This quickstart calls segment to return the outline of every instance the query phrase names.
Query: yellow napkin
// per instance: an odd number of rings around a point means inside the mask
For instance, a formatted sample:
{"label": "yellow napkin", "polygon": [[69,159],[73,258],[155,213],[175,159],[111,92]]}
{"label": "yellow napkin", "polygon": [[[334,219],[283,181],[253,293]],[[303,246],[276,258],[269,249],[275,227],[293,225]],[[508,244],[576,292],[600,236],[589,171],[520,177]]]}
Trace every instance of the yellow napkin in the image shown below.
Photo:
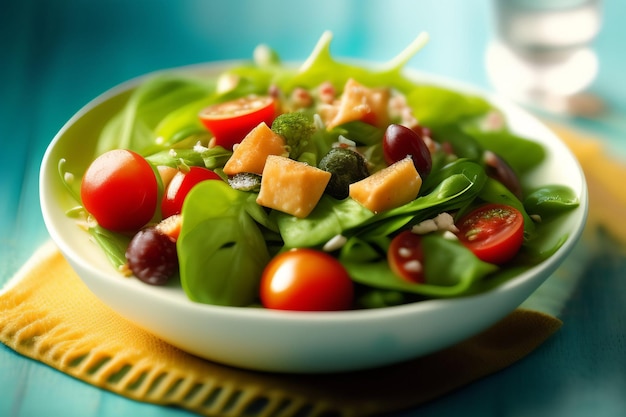
{"label": "yellow napkin", "polygon": [[[522,358],[544,342],[561,326],[560,320],[542,313],[519,309],[483,333],[447,349],[407,362],[375,370],[329,375],[285,375],[247,371],[210,362],[185,353],[129,323],[98,300],[79,279],[51,242],[39,249],[0,293],[0,341],[16,351],[86,382],[136,400],[180,407],[206,416],[259,417],[279,414],[283,417],[309,415],[361,416],[388,413],[427,402],[504,368]],[[609,210],[624,210],[626,195],[614,186],[614,178],[623,178],[626,168],[618,163],[607,163],[601,147],[594,142],[561,128],[560,133],[579,158],[590,180],[591,209],[590,222],[601,226]],[[619,224],[611,229],[616,236],[626,240],[626,226]]]}
{"label": "yellow napkin", "polygon": [[299,415],[305,410],[334,413],[341,416],[361,416],[398,410],[430,400],[507,366],[523,357],[538,346],[560,327],[561,321],[548,315],[522,310],[515,312],[489,330],[467,341],[437,353],[405,363],[381,369],[335,375],[284,375],[247,371],[216,364],[185,353],[133,325],[115,313],[97,299],[76,275],[53,244],[49,243],[39,249],[11,281],[0,297],[0,340],[16,351],[89,383],[137,400],[178,406],[208,416],[268,416],[281,409],[285,417]]}
{"label": "yellow napkin", "polygon": [[626,177],[626,165],[623,161],[609,156],[605,147],[601,140],[560,124],[548,123],[548,125],[574,153],[585,173],[589,194],[589,215],[586,229],[588,237],[600,227],[617,242],[623,245],[626,243],[626,222],[613,219],[621,219],[626,211],[626,193],[623,182]]}

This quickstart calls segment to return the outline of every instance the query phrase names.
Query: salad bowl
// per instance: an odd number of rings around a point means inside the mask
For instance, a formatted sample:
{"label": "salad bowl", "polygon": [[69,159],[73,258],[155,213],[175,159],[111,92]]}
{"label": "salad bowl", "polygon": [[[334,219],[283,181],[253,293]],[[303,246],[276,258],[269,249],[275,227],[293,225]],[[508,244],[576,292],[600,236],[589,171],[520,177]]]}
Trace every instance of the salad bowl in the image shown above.
{"label": "salad bowl", "polygon": [[[104,253],[67,213],[75,204],[59,171],[59,162],[65,159],[69,170],[78,177],[93,159],[97,136],[92,133],[100,130],[128,99],[129,95],[147,76],[137,78],[114,88],[93,100],[68,121],[52,141],[43,159],[40,176],[40,199],[44,220],[52,239],[81,279],[98,298],[120,315],[167,342],[189,353],[226,365],[261,371],[296,373],[323,373],[362,370],[401,362],[448,347],[480,332],[510,313],[537,289],[565,259],[582,233],[587,211],[587,192],[583,173],[572,153],[546,126],[521,108],[507,101],[458,82],[407,70],[407,78],[481,96],[503,112],[511,131],[537,141],[546,150],[546,157],[526,178],[531,184],[562,184],[572,189],[580,204],[554,225],[553,239],[565,237],[557,250],[546,259],[487,291],[462,297],[428,300],[384,308],[328,312],[292,312],[250,307],[233,307],[202,304],[189,300],[176,280],[164,286],[149,286],[136,279],[123,277],[111,264]],[[236,62],[220,62],[175,69],[180,72],[213,75],[233,66]]]}

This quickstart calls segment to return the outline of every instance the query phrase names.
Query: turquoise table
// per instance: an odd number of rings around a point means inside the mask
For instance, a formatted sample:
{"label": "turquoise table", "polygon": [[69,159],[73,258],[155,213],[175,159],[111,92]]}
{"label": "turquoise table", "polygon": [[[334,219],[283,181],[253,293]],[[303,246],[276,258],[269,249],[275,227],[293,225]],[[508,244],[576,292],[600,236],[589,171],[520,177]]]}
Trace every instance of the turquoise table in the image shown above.
{"label": "turquoise table", "polygon": [[[40,160],[50,140],[72,114],[101,92],[125,80],[153,70],[213,60],[250,57],[254,47],[262,41],[271,45],[286,59],[304,59],[324,29],[334,31],[333,52],[338,55],[384,61],[397,53],[421,30],[429,31],[433,41],[411,62],[409,66],[490,88],[484,69],[484,49],[492,36],[491,3],[486,0],[357,1],[353,0],[280,1],[276,0],[251,1],[73,0],[4,0],[0,9],[0,170],[0,285],[6,282],[48,236],[39,210],[37,177]],[[587,253],[569,268],[578,278],[559,314],[565,324],[559,332],[533,354],[513,366],[425,406],[396,416],[520,416],[613,417],[626,415],[626,261],[608,240],[602,250]],[[177,417],[191,414],[181,410],[138,403],[82,383],[0,345],[0,416],[15,417],[47,416],[82,417],[134,416]],[[601,64],[599,77],[591,88],[608,102],[609,113],[597,120],[572,119],[566,122],[604,138],[609,150],[620,157],[626,155],[626,1],[606,0],[604,4],[604,26],[595,44]]]}

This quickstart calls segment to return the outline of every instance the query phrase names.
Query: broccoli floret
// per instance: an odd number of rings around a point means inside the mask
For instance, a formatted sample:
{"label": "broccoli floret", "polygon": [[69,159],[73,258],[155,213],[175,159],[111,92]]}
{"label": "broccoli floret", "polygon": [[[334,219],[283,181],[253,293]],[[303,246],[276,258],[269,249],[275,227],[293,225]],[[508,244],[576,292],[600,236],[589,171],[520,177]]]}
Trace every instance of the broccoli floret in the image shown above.
{"label": "broccoli floret", "polygon": [[363,156],[358,153],[347,148],[337,147],[331,149],[321,160],[317,167],[331,173],[331,178],[326,188],[325,193],[337,199],[345,199],[349,194],[349,185],[353,183],[361,180],[369,176],[367,164]]}
{"label": "broccoli floret", "polygon": [[302,112],[292,112],[279,115],[273,122],[271,128],[274,132],[282,136],[285,140],[289,150],[289,156],[291,159],[298,160],[305,150],[312,145],[312,138],[316,128],[312,117]]}
{"label": "broccoli floret", "polygon": [[261,182],[261,176],[257,174],[251,173],[239,173],[229,178],[228,181],[229,185],[234,189],[244,191],[252,191],[257,192],[260,190]]}

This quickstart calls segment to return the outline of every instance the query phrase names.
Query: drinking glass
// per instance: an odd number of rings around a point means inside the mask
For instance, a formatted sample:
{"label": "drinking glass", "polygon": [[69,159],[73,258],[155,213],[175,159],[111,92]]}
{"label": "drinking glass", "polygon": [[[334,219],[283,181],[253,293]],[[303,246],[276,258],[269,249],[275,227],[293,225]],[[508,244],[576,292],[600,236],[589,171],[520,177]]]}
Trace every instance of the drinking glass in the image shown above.
{"label": "drinking glass", "polygon": [[493,0],[495,35],[487,50],[486,59],[487,74],[495,89],[520,102],[551,111],[566,112],[590,111],[598,102],[585,92],[595,79],[600,64],[592,46],[593,41],[601,29],[601,0]]}

